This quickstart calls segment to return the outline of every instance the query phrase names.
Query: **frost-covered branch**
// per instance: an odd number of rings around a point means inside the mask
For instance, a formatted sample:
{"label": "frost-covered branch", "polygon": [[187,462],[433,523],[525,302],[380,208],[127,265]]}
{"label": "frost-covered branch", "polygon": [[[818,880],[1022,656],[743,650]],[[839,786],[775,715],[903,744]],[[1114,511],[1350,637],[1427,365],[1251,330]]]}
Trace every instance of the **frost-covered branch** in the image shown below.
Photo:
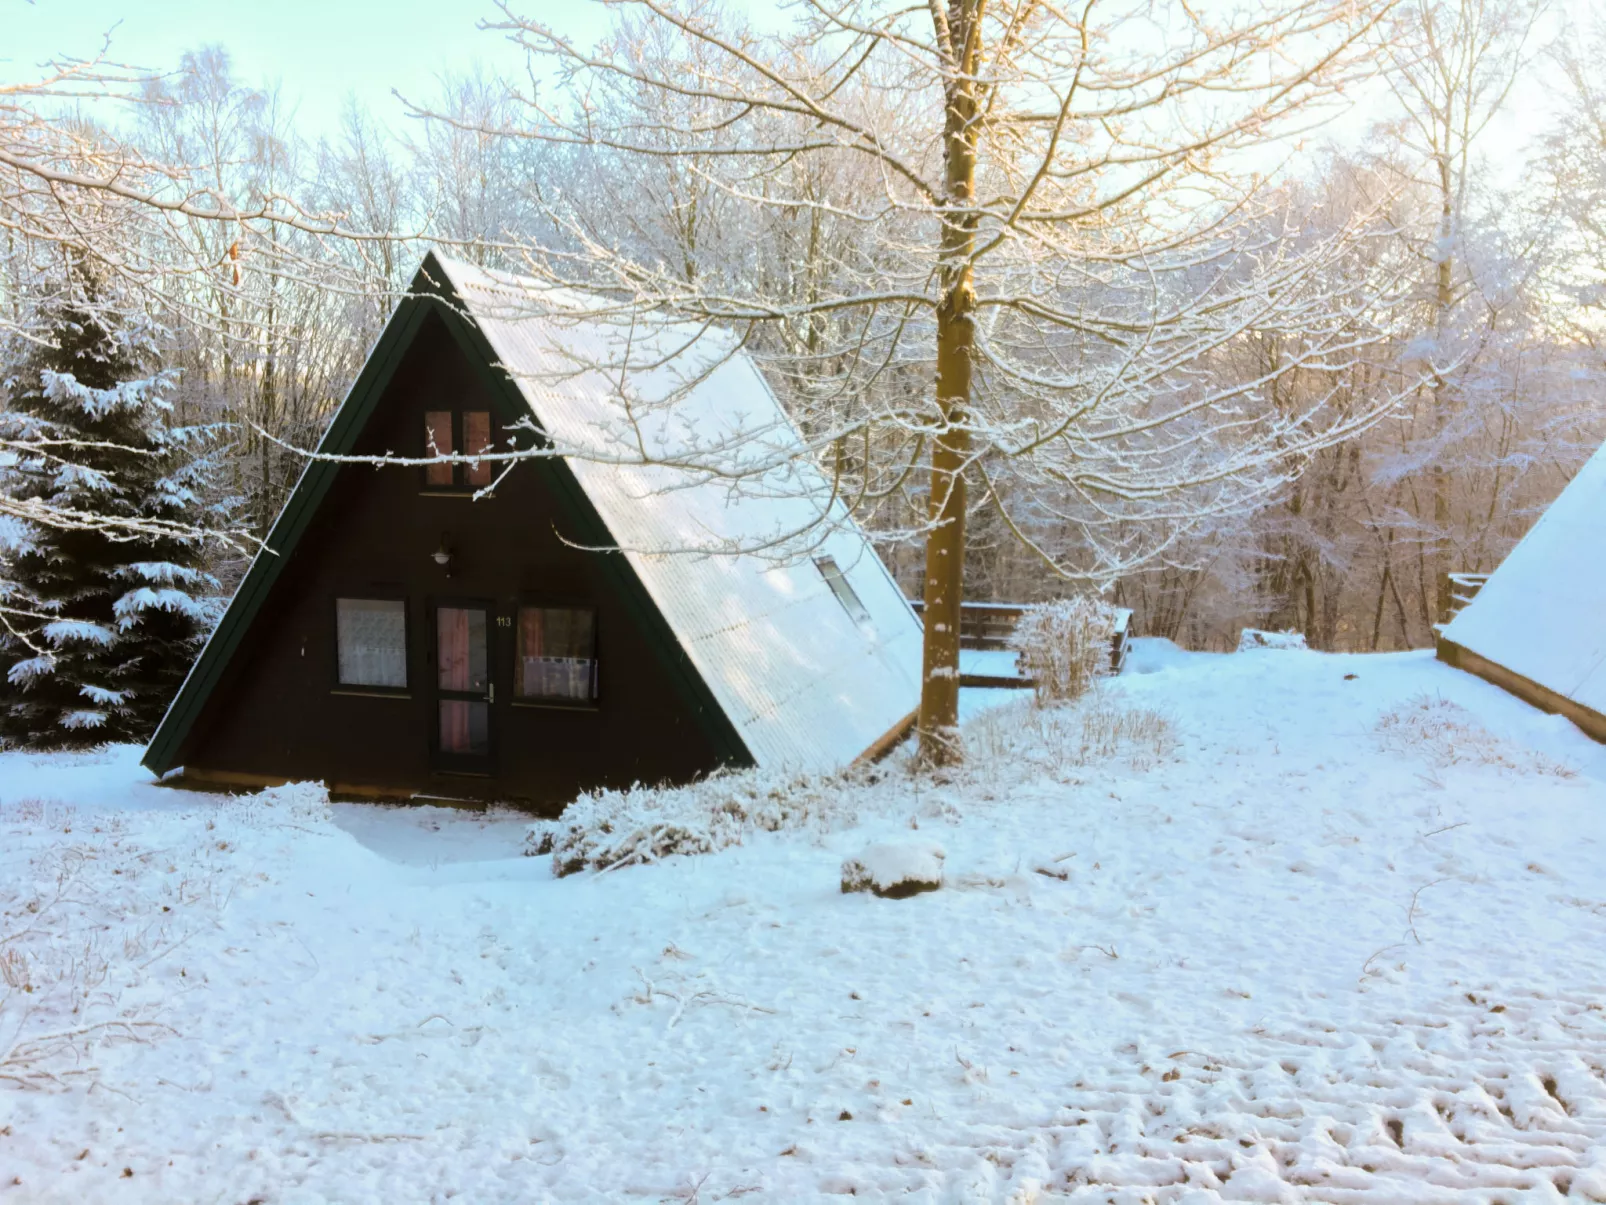
{"label": "frost-covered branch", "polygon": [[[506,299],[534,323],[551,318],[558,296],[595,297],[588,317],[620,327],[720,329],[758,361],[803,434],[789,449],[737,432],[697,444],[698,471],[764,497],[774,494],[777,455],[809,460],[788,486],[815,490],[825,474],[835,506],[796,512],[817,526],[855,517],[926,545],[927,685],[923,735],[952,724],[965,523],[991,508],[1060,574],[1102,585],[1165,558],[1188,526],[1261,504],[1315,454],[1376,424],[1407,386],[1355,396],[1343,383],[1387,352],[1400,269],[1362,250],[1380,218],[1362,206],[1331,217],[1261,171],[1269,144],[1309,128],[1376,64],[1368,46],[1393,4],[1270,0],[1229,8],[1118,0],[1069,8],[1022,0],[905,5],[879,0],[810,0],[778,34],[694,0],[618,0],[613,34],[585,47],[505,0],[493,28],[529,53],[529,82],[491,122],[417,107],[427,121],[563,156],[562,187],[542,190],[545,231],[516,264],[537,283]],[[604,352],[586,367],[615,383],[622,437],[636,429],[620,364]],[[1282,353],[1259,371],[1234,378],[1237,348],[1272,339]],[[615,443],[649,465],[658,453],[628,439]],[[1313,383],[1298,405],[1284,402],[1294,379]],[[633,203],[620,206],[615,188],[628,178]],[[567,445],[564,456],[619,454]]]}

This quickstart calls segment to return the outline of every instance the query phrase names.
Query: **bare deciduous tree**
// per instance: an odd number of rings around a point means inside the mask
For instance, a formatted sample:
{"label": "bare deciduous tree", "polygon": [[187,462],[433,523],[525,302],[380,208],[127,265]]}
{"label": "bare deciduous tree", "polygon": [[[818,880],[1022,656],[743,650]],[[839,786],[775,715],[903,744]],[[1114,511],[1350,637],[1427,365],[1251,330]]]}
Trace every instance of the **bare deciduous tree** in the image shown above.
{"label": "bare deciduous tree", "polygon": [[1435,611],[1442,615],[1448,606],[1452,485],[1445,443],[1453,427],[1459,381],[1479,355],[1479,316],[1472,317],[1470,332],[1463,311],[1479,286],[1466,270],[1464,237],[1474,171],[1473,148],[1505,103],[1532,50],[1532,37],[1547,0],[1412,0],[1401,9],[1401,20],[1387,41],[1392,70],[1386,76],[1402,108],[1404,143],[1413,161],[1425,172],[1437,204],[1437,221],[1421,255],[1431,270],[1429,375],[1426,387],[1431,395],[1431,435],[1425,445],[1432,482],[1431,576],[1439,592]]}
{"label": "bare deciduous tree", "polygon": [[[1093,1],[1072,10],[1034,0],[960,0],[913,7],[876,0],[808,0],[788,30],[759,32],[698,0],[620,0],[614,37],[592,50],[505,4],[498,28],[534,58],[521,121],[491,125],[425,112],[456,127],[554,146],[612,173],[661,180],[652,237],[609,220],[580,189],[541,198],[551,230],[524,262],[542,280],[597,296],[596,316],[641,322],[663,315],[729,329],[766,361],[820,461],[859,514],[897,496],[923,508],[902,533],[924,538],[926,642],[920,724],[922,755],[932,763],[957,758],[958,639],[968,518],[985,507],[1053,574],[1097,587],[1167,555],[1189,529],[1267,498],[1311,452],[1366,429],[1390,399],[1352,410],[1327,404],[1338,382],[1375,341],[1390,285],[1348,265],[1365,220],[1312,242],[1266,220],[1280,202],[1264,176],[1275,138],[1308,121],[1365,67],[1364,47],[1388,5],[1272,0],[1236,6]],[[1281,351],[1276,363],[1241,379],[1205,381],[1197,366],[1215,350],[1275,332]],[[1329,382],[1290,407],[1275,398],[1277,382],[1294,373]],[[1035,535],[1046,528],[1076,533],[1057,547]],[[765,250],[795,249],[779,271]]]}

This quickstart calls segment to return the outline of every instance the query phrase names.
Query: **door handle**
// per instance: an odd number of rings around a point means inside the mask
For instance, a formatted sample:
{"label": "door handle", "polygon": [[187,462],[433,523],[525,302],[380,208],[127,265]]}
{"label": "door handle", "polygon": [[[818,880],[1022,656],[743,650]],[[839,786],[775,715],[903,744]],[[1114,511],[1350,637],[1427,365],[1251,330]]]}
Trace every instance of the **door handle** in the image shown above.
{"label": "door handle", "polygon": [[488,688],[487,701],[494,704],[494,683],[489,683]]}

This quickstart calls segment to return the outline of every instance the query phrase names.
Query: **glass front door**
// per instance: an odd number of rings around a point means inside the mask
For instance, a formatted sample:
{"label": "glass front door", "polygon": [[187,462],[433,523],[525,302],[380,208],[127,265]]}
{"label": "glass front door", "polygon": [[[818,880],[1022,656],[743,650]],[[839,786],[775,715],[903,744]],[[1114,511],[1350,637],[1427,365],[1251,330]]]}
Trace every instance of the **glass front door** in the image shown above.
{"label": "glass front door", "polygon": [[435,746],[440,768],[473,773],[491,773],[494,743],[492,730],[491,629],[489,609],[483,605],[439,604],[435,609],[436,684]]}

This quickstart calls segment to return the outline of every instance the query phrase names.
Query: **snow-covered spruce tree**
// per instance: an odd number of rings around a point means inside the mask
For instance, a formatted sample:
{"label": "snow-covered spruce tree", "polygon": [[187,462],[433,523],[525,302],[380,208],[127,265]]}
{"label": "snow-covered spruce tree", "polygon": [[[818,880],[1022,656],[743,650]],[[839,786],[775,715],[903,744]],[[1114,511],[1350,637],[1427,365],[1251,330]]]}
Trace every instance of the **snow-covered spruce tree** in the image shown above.
{"label": "snow-covered spruce tree", "polygon": [[77,299],[55,303],[45,316],[49,342],[26,352],[3,373],[7,406],[0,413],[0,442],[10,453],[0,472],[0,492],[13,523],[0,563],[0,742],[13,746],[67,748],[148,739],[182,680],[214,614],[215,581],[201,566],[196,532],[204,528],[199,487],[208,462],[189,453],[197,434],[167,426],[169,374],[149,371],[149,335],[140,324],[113,317],[91,288],[79,286]]}

